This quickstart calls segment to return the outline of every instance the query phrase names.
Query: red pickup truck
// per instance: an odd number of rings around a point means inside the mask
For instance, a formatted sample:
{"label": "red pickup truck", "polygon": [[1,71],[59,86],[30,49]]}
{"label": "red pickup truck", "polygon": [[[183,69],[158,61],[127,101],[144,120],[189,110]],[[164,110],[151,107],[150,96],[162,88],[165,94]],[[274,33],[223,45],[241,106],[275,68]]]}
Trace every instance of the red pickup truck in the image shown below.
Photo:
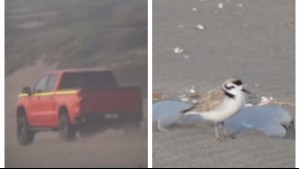
{"label": "red pickup truck", "polygon": [[82,135],[92,129],[97,129],[118,128],[122,127],[126,128],[139,127],[142,117],[142,91],[137,87],[119,87],[112,72],[108,70],[90,69],[77,69],[75,70],[58,70],[49,72],[43,76],[33,89],[29,87],[23,87],[22,92],[19,96],[16,109],[17,116],[17,137],[20,145],[27,145],[32,143],[37,132],[48,130],[55,131],[59,131],[61,137],[66,140],[75,140],[77,131]]}

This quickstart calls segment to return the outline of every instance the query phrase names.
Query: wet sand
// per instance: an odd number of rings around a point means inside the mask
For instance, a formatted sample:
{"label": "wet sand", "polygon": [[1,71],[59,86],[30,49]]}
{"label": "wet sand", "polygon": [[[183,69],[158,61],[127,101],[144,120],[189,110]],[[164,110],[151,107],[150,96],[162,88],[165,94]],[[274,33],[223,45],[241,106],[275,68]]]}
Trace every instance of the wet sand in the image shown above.
{"label": "wet sand", "polygon": [[[193,86],[201,93],[220,84],[227,78],[233,76],[239,77],[247,84],[247,88],[260,96],[272,96],[278,99],[295,102],[295,5],[294,1],[263,0],[259,1],[239,0],[209,0],[204,2],[196,0],[181,1],[177,0],[155,0],[153,6],[153,91],[161,92],[167,96],[173,97],[184,93],[186,88]],[[236,140],[220,143],[215,138],[212,126],[202,128],[181,128],[173,130],[169,134],[157,132],[153,132],[153,167],[295,167],[295,140],[279,139],[266,137],[262,133],[255,131],[246,132],[238,134]],[[172,48],[181,47],[185,51],[180,54],[174,54]],[[295,117],[295,107],[285,107]],[[203,30],[195,29],[198,24],[203,26]],[[223,8],[218,8],[221,1]]]}

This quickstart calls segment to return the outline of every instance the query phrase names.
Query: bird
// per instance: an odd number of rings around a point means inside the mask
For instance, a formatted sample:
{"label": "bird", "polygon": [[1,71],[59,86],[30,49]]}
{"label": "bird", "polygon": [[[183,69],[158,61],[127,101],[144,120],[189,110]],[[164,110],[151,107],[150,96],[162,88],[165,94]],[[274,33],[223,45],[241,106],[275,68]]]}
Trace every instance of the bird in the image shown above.
{"label": "bird", "polygon": [[207,92],[202,95],[198,103],[194,104],[192,107],[181,111],[184,116],[193,115],[198,115],[201,119],[215,123],[214,124],[215,134],[217,139],[222,142],[218,129],[220,125],[224,128],[224,138],[228,137],[233,138],[233,136],[229,136],[224,126],[224,121],[230,118],[238,113],[244,105],[246,101],[246,94],[253,95],[252,93],[245,89],[241,80],[235,77],[233,77],[226,80],[222,84]]}

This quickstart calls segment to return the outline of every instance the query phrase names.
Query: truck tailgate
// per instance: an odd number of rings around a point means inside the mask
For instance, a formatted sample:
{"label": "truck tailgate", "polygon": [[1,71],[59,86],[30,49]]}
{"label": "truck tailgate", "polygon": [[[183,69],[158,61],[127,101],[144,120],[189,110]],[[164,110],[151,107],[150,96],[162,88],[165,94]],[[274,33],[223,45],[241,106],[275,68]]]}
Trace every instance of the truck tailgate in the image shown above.
{"label": "truck tailgate", "polygon": [[118,87],[116,88],[94,89],[82,89],[80,92],[81,101],[80,102],[80,110],[81,112],[100,113],[122,113],[141,114],[142,112],[142,94],[140,89],[136,87]]}

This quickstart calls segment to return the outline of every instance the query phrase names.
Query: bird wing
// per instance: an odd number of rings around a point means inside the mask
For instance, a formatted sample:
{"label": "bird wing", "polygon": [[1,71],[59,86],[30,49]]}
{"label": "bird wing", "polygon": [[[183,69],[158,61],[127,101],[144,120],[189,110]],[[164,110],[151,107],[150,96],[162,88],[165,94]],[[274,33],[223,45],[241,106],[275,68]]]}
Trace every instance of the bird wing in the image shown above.
{"label": "bird wing", "polygon": [[182,113],[186,113],[191,111],[202,112],[207,112],[214,108],[218,106],[222,103],[225,96],[224,91],[220,88],[222,87],[218,87],[214,89],[209,91],[202,95],[201,99],[200,99],[199,103],[194,104],[191,108],[187,109],[182,111]]}

